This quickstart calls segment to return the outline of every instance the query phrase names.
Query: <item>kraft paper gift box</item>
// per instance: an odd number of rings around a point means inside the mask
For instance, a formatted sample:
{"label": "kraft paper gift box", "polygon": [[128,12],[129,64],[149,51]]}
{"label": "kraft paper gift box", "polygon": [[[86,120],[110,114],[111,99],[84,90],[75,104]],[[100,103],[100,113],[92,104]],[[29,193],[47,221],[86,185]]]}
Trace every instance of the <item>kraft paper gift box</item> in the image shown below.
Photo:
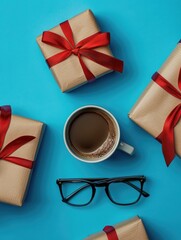
{"label": "kraft paper gift box", "polygon": [[85,239],[86,240],[129,240],[149,240],[142,221],[139,217],[135,217],[131,219],[115,225],[114,227],[110,226],[106,226],[103,231],[99,232],[99,233],[92,235]]}
{"label": "kraft paper gift box", "polygon": [[18,116],[11,115],[11,110],[10,106],[4,106],[0,108],[0,202],[8,203],[13,205],[22,206],[28,187],[30,178],[42,136],[45,125],[41,122]]}
{"label": "kraft paper gift box", "polygon": [[181,53],[181,40],[174,50],[159,70],[152,76],[152,80],[146,89],[130,112],[129,117],[137,124],[144,129],[154,137],[162,143],[162,149],[165,159],[167,166],[171,163],[175,155],[181,156],[181,121],[179,121],[181,116]]}
{"label": "kraft paper gift box", "polygon": [[63,93],[74,89],[86,83],[90,82],[91,79],[97,78],[112,71],[113,70],[117,71],[122,72],[123,66],[123,62],[113,57],[109,45],[110,38],[109,33],[101,33],[99,27],[96,22],[95,18],[93,14],[90,10],[88,10],[60,24],[48,31],[42,32],[44,33],[37,38],[37,42],[53,74]]}

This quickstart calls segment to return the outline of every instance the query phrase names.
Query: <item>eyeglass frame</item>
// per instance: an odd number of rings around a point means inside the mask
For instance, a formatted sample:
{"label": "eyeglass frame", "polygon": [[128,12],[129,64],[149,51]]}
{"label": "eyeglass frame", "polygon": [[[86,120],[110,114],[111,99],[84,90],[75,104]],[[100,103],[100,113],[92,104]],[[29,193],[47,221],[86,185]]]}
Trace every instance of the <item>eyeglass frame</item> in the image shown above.
{"label": "eyeglass frame", "polygon": [[[143,174],[139,176],[128,176],[124,177],[104,178],[63,178],[57,179],[56,183],[58,184],[60,192],[62,198],[62,202],[72,206],[80,207],[89,205],[91,203],[95,196],[97,186],[98,187],[105,187],[105,191],[107,196],[110,200],[113,203],[117,205],[123,206],[127,206],[132,205],[136,203],[140,200],[141,196],[148,197],[150,196],[150,194],[143,190],[143,186],[146,180],[146,178]],[[140,188],[136,186],[133,184],[129,184],[129,185],[140,193],[140,194],[136,201],[135,201],[131,203],[124,203],[126,204],[119,203],[113,200],[110,193],[109,187],[110,183],[123,182],[127,180],[134,181],[139,181],[141,185],[141,187]],[[80,188],[76,190],[67,197],[65,197],[63,193],[62,186],[63,183],[87,183],[92,189],[92,196],[89,201],[88,203],[82,204],[74,204],[69,202],[69,199],[81,191],[81,188]]]}

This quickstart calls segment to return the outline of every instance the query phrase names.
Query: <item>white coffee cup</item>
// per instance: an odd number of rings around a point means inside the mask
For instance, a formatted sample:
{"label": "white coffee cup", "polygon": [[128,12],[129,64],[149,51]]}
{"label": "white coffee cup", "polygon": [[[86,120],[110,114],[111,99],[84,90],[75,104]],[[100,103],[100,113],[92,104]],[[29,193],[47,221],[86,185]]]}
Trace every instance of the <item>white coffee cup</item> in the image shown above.
{"label": "white coffee cup", "polygon": [[[99,106],[92,105],[88,105],[79,108],[72,113],[68,118],[66,122],[64,127],[64,131],[63,136],[64,136],[64,140],[66,147],[71,154],[72,155],[77,159],[84,162],[91,163],[95,163],[103,161],[109,158],[117,149],[122,151],[130,155],[132,155],[134,151],[134,147],[133,147],[130,145],[121,141],[120,138],[120,129],[117,121],[113,115],[110,112],[103,108]],[[73,150],[70,145],[69,132],[69,128],[71,123],[72,123],[76,116],[78,116],[83,110],[90,109],[88,108],[92,108],[96,109],[101,110],[110,118],[114,125],[115,126],[116,134],[115,142],[112,148],[104,155],[100,157],[89,159],[87,159],[83,157],[76,154]]]}

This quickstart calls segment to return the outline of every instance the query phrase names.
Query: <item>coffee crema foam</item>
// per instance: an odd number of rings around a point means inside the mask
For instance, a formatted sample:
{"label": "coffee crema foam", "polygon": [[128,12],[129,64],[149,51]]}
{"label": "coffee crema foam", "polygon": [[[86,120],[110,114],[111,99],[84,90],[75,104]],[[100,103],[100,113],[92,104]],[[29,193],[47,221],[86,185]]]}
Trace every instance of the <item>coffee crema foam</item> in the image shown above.
{"label": "coffee crema foam", "polygon": [[113,147],[115,143],[115,136],[111,136],[109,133],[109,135],[105,141],[98,149],[94,151],[89,153],[89,156],[88,154],[84,155],[86,154],[83,155],[90,158],[100,158],[106,155]]}
{"label": "coffee crema foam", "polygon": [[69,127],[68,133],[69,135],[70,146],[73,152],[78,156],[87,160],[94,160],[103,157],[109,153],[115,144],[116,140],[116,127],[113,120],[109,114],[100,109],[94,108],[86,108],[81,111],[72,121]]}

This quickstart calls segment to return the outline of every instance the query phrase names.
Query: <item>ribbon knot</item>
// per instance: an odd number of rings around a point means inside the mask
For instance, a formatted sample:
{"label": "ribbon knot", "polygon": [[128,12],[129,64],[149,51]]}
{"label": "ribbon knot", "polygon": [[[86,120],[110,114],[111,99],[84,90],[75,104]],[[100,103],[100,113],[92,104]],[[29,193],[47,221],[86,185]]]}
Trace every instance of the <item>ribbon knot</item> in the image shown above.
{"label": "ribbon knot", "polygon": [[79,48],[74,48],[74,50],[73,48],[71,52],[75,55],[78,56],[79,52]]}
{"label": "ribbon knot", "polygon": [[[175,147],[175,138],[174,129],[180,120],[181,118],[181,103],[180,103],[170,112],[166,119],[164,123],[163,129],[159,136],[156,139],[162,143],[162,149],[165,159],[167,166],[171,165],[170,164],[173,160],[176,154]],[[180,68],[178,76],[178,87],[180,91],[179,91],[169,82],[162,76],[157,72],[152,76],[153,81],[156,83],[166,91],[173,96],[180,100],[181,100],[181,68]]]}
{"label": "ribbon knot", "polygon": [[90,71],[82,59],[82,55],[83,56],[94,62],[114,71],[123,72],[123,61],[120,60],[108,55],[95,50],[93,49],[100,47],[108,46],[110,43],[110,34],[106,33],[98,32],[82,40],[75,44],[72,30],[70,25],[68,21],[62,22],[60,26],[65,36],[64,37],[53,32],[47,31],[43,32],[42,37],[42,42],[47,44],[53,47],[61,49],[63,51],[52,56],[46,59],[47,63],[50,68],[57,64],[58,64],[70,57],[72,53],[77,56],[85,76],[87,80],[91,80],[95,78],[94,74]]}
{"label": "ribbon knot", "polygon": [[6,134],[10,125],[11,119],[11,107],[9,106],[3,106],[1,107],[0,108],[0,160],[4,160],[30,169],[33,167],[33,162],[27,159],[22,158],[13,156],[10,154],[12,154],[21,147],[27,143],[31,141],[36,138],[33,136],[29,136],[27,135],[19,137],[9,143],[3,148],[4,141],[6,136]]}

